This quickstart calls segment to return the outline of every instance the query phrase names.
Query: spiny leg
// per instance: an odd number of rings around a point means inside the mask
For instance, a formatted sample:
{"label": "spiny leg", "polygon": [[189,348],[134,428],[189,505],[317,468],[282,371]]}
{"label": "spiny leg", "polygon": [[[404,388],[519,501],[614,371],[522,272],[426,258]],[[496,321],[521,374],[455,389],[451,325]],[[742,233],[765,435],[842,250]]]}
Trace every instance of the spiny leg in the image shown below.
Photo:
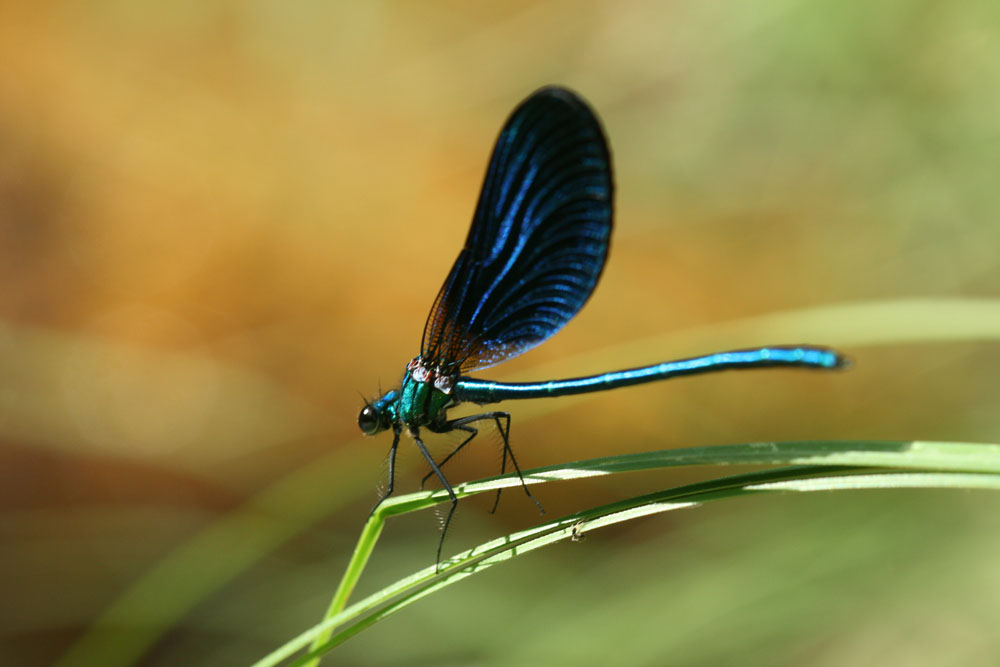
{"label": "spiny leg", "polygon": [[452,487],[437,464],[428,451],[415,429],[412,433],[413,438],[419,450],[427,461],[447,492],[451,500],[451,505],[443,525],[442,533],[437,551],[436,564],[436,570],[440,572],[440,566],[441,554],[445,537],[454,513],[457,507],[458,499]]}
{"label": "spiny leg", "polygon": [[382,503],[392,494],[394,489],[395,460],[401,433],[399,426],[394,426],[394,435],[393,442],[390,449],[388,459],[388,480],[386,492],[381,496],[372,509],[369,515],[369,519]]}
{"label": "spiny leg", "polygon": [[[500,433],[504,443],[502,453],[501,468],[500,475],[506,474],[506,469],[508,454],[510,450],[509,443],[510,417],[506,412],[506,431],[501,426],[500,421],[498,416],[494,416],[494,421]],[[495,513],[498,507],[503,488],[498,488],[495,496],[494,503],[490,511],[491,514]],[[519,477],[526,492],[528,491],[518,468],[517,470]],[[539,507],[543,514],[544,511],[538,503],[538,501],[533,498],[529,491],[528,495]]]}
{"label": "spiny leg", "polygon": [[[450,424],[446,423],[444,428],[438,430],[428,427],[431,431],[443,433],[452,430],[461,430],[470,434],[437,465],[441,468],[464,447],[475,438],[478,433],[478,429],[465,425],[458,425],[448,428]],[[428,479],[436,473],[432,470],[422,478],[420,485],[422,491]]]}
{"label": "spiny leg", "polygon": [[[503,474],[506,463],[506,457],[509,455],[511,461],[527,496],[531,499],[543,515],[546,512],[539,502],[530,492],[524,480],[523,475],[517,462],[513,450],[509,444],[509,434],[511,421],[510,414],[505,412],[493,413],[495,422],[502,435],[504,443],[504,456],[502,462],[502,469],[501,474]],[[500,494],[499,488],[492,511],[495,512],[499,502]],[[501,429],[500,417],[506,418],[506,429]]]}
{"label": "spiny leg", "polygon": [[[539,509],[542,514],[546,512],[539,502],[531,493],[526,484],[509,442],[509,433],[511,420],[509,412],[496,411],[463,417],[445,423],[441,429],[435,429],[441,432],[456,429],[461,429],[468,424],[487,419],[493,419],[501,435],[504,447],[501,470],[501,474],[506,473],[506,462],[509,457],[521,482],[522,487],[526,494]],[[491,513],[496,511],[502,489],[498,489],[494,504]],[[506,429],[501,424],[501,418],[506,419]],[[462,443],[461,447],[474,437],[474,435]]]}

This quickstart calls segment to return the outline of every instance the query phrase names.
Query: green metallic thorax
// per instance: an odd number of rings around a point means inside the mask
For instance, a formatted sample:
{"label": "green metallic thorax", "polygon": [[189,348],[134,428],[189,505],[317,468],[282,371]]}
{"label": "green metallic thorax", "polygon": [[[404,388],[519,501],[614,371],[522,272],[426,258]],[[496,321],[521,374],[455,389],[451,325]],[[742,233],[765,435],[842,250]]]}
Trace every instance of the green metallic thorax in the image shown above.
{"label": "green metallic thorax", "polygon": [[443,420],[445,410],[456,403],[451,396],[436,388],[432,381],[420,382],[414,379],[409,370],[404,377],[397,406],[397,414],[399,421],[408,427],[419,427]]}

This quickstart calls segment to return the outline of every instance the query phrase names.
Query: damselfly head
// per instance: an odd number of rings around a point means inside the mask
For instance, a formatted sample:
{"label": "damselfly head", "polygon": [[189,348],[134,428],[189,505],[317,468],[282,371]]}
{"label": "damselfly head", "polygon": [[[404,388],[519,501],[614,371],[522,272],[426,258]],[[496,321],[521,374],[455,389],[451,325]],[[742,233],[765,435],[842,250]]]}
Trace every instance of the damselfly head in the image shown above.
{"label": "damselfly head", "polygon": [[390,391],[380,398],[370,402],[366,400],[365,405],[359,413],[358,424],[363,433],[370,435],[374,435],[383,430],[389,429],[392,425],[394,412],[393,408],[398,397],[398,392]]}

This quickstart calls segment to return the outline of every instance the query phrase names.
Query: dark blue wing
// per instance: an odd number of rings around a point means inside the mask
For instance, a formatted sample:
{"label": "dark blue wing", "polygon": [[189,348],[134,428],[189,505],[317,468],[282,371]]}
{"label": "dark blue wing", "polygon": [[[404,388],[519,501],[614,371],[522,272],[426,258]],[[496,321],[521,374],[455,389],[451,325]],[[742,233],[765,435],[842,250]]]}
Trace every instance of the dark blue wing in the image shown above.
{"label": "dark blue wing", "polygon": [[587,104],[570,90],[547,86],[528,97],[511,115],[496,142],[466,243],[438,295],[425,324],[421,353],[425,364],[450,374],[488,367],[518,355],[552,336],[577,313],[594,289],[606,259],[612,225],[613,188],[610,155],[599,121]]}

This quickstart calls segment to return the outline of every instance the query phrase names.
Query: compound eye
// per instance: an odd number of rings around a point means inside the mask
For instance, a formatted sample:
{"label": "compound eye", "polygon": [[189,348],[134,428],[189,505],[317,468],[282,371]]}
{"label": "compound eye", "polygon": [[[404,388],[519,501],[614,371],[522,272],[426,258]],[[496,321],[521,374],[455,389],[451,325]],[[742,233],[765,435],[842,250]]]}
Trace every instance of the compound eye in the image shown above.
{"label": "compound eye", "polygon": [[358,418],[358,425],[363,432],[368,435],[375,435],[380,429],[380,417],[376,408],[371,405],[366,405],[361,411]]}

